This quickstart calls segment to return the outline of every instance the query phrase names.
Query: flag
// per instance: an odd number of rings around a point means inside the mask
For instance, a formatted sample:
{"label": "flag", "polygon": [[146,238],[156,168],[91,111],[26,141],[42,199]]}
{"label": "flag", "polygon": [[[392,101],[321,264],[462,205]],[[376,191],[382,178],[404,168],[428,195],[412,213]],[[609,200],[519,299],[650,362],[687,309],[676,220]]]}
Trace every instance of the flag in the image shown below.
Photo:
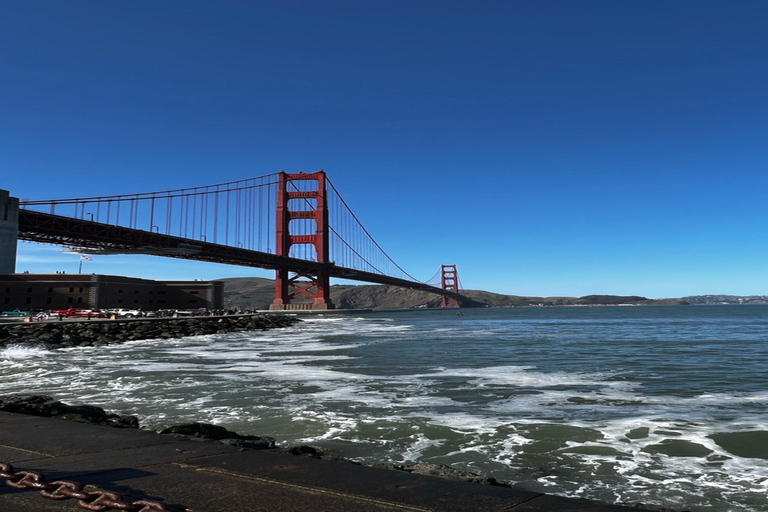
{"label": "flag", "polygon": [[93,259],[91,257],[84,255],[81,254],[81,260],[85,260],[92,261]]}

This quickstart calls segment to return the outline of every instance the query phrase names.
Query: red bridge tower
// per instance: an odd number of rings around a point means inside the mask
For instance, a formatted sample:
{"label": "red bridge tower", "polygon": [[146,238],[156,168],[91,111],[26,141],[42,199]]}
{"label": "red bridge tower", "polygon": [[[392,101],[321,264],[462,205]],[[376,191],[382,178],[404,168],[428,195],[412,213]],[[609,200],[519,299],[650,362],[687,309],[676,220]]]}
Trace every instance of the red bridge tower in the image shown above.
{"label": "red bridge tower", "polygon": [[[278,187],[276,230],[276,255],[289,257],[292,245],[309,244],[314,246],[317,263],[329,263],[329,233],[328,210],[326,190],[326,176],[324,170],[310,174],[300,173],[296,174],[280,173]],[[330,296],[330,275],[321,265],[317,272],[276,270],[276,289],[275,298],[269,310],[288,310],[311,309],[317,310],[334,309]],[[315,232],[311,234],[291,235],[291,221],[299,219],[314,220]],[[297,182],[315,181],[316,187],[300,186]]]}
{"label": "red bridge tower", "polygon": [[[441,265],[441,283],[442,289],[459,294],[459,283],[456,265]],[[447,308],[456,308],[460,307],[458,297],[442,295],[442,307]]]}

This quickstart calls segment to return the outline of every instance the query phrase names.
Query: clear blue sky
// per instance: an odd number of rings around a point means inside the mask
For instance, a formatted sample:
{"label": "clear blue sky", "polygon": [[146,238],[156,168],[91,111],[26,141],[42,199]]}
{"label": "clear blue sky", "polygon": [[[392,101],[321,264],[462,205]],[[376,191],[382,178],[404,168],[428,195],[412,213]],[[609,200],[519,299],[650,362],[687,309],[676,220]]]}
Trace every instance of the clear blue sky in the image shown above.
{"label": "clear blue sky", "polygon": [[[761,1],[656,0],[342,1],[12,0],[4,2],[0,22],[0,187],[21,198],[41,199],[152,191],[238,180],[283,170],[294,172],[324,169],[360,219],[389,254],[412,275],[426,280],[443,264],[457,264],[463,287],[524,295],[634,294],[657,298],[709,293],[768,294],[768,172],[768,3]],[[102,256],[85,263],[83,271],[164,279],[207,279],[253,275],[271,278],[272,272],[150,257]],[[54,247],[21,242],[17,272],[77,271],[78,258]]]}

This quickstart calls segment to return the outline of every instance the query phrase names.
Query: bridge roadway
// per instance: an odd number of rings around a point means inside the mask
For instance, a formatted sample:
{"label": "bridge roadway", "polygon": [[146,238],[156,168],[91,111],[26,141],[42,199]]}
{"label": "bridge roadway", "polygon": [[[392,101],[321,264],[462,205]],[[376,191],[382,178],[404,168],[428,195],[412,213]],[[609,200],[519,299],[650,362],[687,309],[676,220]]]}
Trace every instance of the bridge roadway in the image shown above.
{"label": "bridge roadway", "polygon": [[[468,512],[637,512],[641,509],[552,496],[504,487],[444,479],[358,465],[349,462],[324,460],[288,454],[274,450],[245,450],[213,441],[194,441],[137,429],[124,429],[0,411],[0,462],[13,465],[13,471],[36,471],[42,473],[46,481],[67,480],[85,485],[86,493],[98,489],[121,493],[123,503],[132,504],[140,500],[157,500],[174,512]],[[73,512],[78,509],[75,499],[56,501],[42,497],[35,489],[17,490],[2,484],[5,480],[0,479],[0,509],[4,512]]]}
{"label": "bridge roadway", "polygon": [[95,254],[147,254],[266,269],[315,272],[320,268],[327,268],[330,277],[416,289],[438,294],[460,298],[458,294],[427,284],[365,271],[342,267],[332,264],[280,256],[274,254],[237,247],[167,235],[159,233],[44,213],[26,209],[19,209],[19,239],[36,242],[90,249]]}

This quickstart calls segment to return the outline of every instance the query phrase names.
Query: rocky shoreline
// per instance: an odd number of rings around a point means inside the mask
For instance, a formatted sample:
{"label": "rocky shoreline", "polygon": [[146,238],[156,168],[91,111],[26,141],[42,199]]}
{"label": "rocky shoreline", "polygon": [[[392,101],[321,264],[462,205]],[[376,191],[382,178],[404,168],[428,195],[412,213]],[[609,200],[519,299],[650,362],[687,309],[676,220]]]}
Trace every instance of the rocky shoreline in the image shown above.
{"label": "rocky shoreline", "polygon": [[136,340],[177,338],[189,336],[274,329],[293,326],[301,320],[294,316],[266,314],[249,314],[245,315],[181,318],[161,318],[110,320],[92,320],[57,322],[35,322],[0,325],[0,346],[19,344],[32,344],[43,345],[49,348],[59,348],[79,346],[97,346]]}
{"label": "rocky shoreline", "polygon": [[[62,403],[49,396],[43,395],[10,394],[0,396],[0,410],[8,412],[55,418],[72,421],[97,424],[119,428],[143,428],[179,438],[204,442],[218,442],[238,447],[242,450],[274,450],[290,455],[340,461],[360,465],[360,463],[336,456],[322,448],[307,445],[287,447],[277,447],[274,438],[261,436],[242,435],[219,426],[198,422],[172,426],[160,429],[149,429],[140,426],[139,419],[135,416],[123,416],[107,412],[100,407],[87,405],[73,406]],[[513,487],[510,483],[440,464],[422,463],[403,464],[391,463],[377,463],[370,466],[384,469],[395,470],[459,481],[465,481],[494,486]],[[627,507],[659,512],[675,512],[675,510],[657,506],[635,503],[622,505]]]}
{"label": "rocky shoreline", "polygon": [[[8,412],[38,416],[113,427],[137,429],[141,428],[139,419],[135,416],[109,413],[99,406],[85,405],[75,406],[66,404],[46,395],[10,394],[0,396],[0,410]],[[359,463],[336,456],[324,449],[306,445],[286,447],[277,447],[274,437],[242,435],[220,426],[204,423],[193,422],[159,429],[149,429],[161,434],[192,440],[222,443],[244,449],[272,449],[291,455],[343,461],[354,464]],[[382,463],[371,466],[387,469],[398,470],[456,480],[461,480],[491,485],[510,487],[507,483],[444,465],[423,463],[405,464]]]}

